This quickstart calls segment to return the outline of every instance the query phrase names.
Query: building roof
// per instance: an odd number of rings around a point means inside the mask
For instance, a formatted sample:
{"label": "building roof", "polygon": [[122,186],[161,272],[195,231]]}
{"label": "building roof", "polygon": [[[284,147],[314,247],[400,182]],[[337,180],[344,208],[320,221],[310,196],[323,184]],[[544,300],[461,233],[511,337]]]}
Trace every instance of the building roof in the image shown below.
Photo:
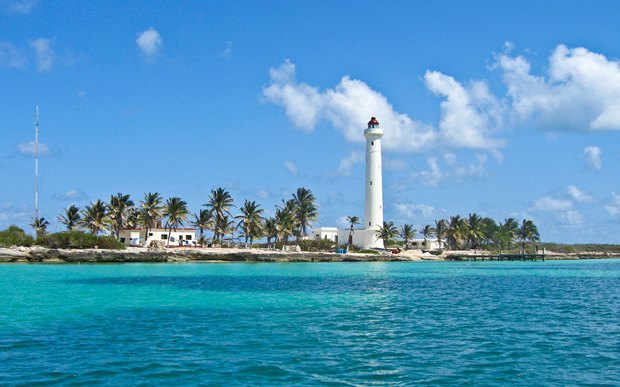
{"label": "building roof", "polygon": [[[195,231],[198,229],[194,228],[175,228],[177,229],[172,228],[172,231]],[[150,231],[164,231],[168,232],[169,229],[170,231],[170,228],[149,228]],[[146,230],[143,228],[134,228],[130,229],[124,229],[121,231],[141,231]]]}

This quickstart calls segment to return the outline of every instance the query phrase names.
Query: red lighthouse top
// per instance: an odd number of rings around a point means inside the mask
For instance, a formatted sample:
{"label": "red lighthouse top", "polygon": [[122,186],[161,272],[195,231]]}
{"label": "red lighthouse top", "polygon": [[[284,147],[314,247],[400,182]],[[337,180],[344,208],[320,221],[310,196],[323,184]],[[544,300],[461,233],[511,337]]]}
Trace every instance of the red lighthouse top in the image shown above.
{"label": "red lighthouse top", "polygon": [[379,123],[377,119],[373,116],[368,123],[368,128],[374,128],[379,126]]}

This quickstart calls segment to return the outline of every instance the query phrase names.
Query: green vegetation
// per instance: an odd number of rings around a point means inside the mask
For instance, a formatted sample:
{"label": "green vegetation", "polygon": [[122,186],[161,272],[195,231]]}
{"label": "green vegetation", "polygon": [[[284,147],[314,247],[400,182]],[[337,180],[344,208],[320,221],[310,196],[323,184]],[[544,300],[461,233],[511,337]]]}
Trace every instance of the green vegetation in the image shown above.
{"label": "green vegetation", "polygon": [[0,246],[4,247],[19,246],[24,246],[28,247],[34,244],[34,240],[31,236],[26,234],[24,230],[14,225],[10,225],[6,230],[0,232]]}
{"label": "green vegetation", "polygon": [[399,234],[398,230],[393,222],[386,222],[384,221],[382,226],[380,226],[376,233],[376,237],[383,240],[385,248],[387,248],[389,243],[394,243],[395,239]]}
{"label": "green vegetation", "polygon": [[597,252],[611,254],[620,254],[620,245],[608,244],[570,244],[548,243],[539,243],[538,246],[539,250],[544,248],[546,252],[547,251],[551,251],[563,254],[576,253],[586,253]]}
{"label": "green vegetation", "polygon": [[66,232],[50,233],[36,239],[36,244],[44,247],[51,248],[76,249],[96,248],[105,249],[123,249],[126,247],[112,236],[100,236],[80,231],[75,230]]}

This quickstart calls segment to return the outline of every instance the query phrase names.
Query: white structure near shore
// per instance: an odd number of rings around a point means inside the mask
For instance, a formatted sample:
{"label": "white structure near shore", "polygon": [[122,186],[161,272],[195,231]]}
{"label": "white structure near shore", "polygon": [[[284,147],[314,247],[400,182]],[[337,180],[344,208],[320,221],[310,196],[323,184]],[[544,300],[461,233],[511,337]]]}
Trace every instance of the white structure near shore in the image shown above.
{"label": "white structure near shore", "polygon": [[[121,230],[119,234],[120,242],[128,246],[150,246],[153,244],[177,246],[194,246],[196,243],[196,228],[178,228],[176,229],[154,228],[148,230],[148,236],[145,229],[129,229]],[[170,240],[168,244],[168,236]]]}
{"label": "white structure near shore", "polygon": [[[353,244],[361,248],[384,248],[383,240],[376,236],[378,230],[383,224],[382,170],[381,139],[383,136],[383,132],[376,118],[372,116],[364,133],[366,141],[366,164],[365,197],[364,228],[355,230],[352,236]],[[311,233],[313,240],[327,239],[342,244],[348,243],[350,229],[339,229],[335,227],[319,227],[313,229]]]}

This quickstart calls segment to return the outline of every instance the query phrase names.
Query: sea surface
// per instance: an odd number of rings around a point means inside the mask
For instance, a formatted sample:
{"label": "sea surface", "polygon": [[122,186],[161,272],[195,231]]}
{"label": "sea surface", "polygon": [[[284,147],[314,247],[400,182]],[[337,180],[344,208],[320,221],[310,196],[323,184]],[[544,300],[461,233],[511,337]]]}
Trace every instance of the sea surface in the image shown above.
{"label": "sea surface", "polygon": [[509,385],[620,385],[620,260],[594,260],[586,261],[497,262],[304,263],[29,265],[0,265],[0,385],[294,385]]}

